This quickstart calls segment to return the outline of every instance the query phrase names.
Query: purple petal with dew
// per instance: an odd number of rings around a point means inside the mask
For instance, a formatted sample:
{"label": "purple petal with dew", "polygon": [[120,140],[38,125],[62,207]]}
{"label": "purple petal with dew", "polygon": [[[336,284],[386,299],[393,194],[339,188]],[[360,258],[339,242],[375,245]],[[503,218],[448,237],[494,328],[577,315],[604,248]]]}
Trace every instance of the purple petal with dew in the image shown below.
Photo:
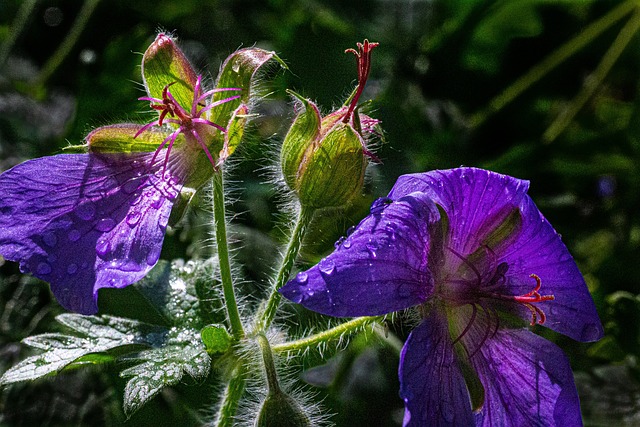
{"label": "purple petal with dew", "polygon": [[0,252],[6,259],[19,262],[22,270],[50,283],[54,295],[65,308],[84,314],[91,314],[97,312],[97,292],[104,287],[118,288],[126,286],[142,278],[158,260],[171,208],[180,188],[178,178],[165,176],[162,180],[157,165],[150,171],[148,165],[153,153],[130,154],[81,154],[59,155],[31,160],[16,166],[0,175],[0,187],[5,195],[0,201]]}
{"label": "purple petal with dew", "polygon": [[561,350],[554,344],[527,330],[500,330],[494,335],[483,342],[481,350],[470,360],[485,388],[485,403],[479,414],[477,425],[489,427],[498,425],[506,427],[533,426],[550,426],[567,427],[582,426],[579,400],[569,362]]}
{"label": "purple petal with dew", "polygon": [[437,221],[439,217],[436,206],[419,192],[392,202],[387,199],[372,205],[372,214],[365,218],[349,236],[336,243],[337,250],[310,269],[299,273],[280,290],[285,297],[314,311],[333,316],[346,317],[383,314],[407,308],[424,302],[433,292],[433,278],[427,267],[429,247],[429,226]]}
{"label": "purple petal with dew", "polygon": [[[534,274],[541,278],[541,295],[555,295],[555,300],[535,303],[546,315],[545,326],[579,341],[595,341],[602,337],[603,329],[587,287],[573,259],[557,233],[540,212],[527,194],[528,182],[503,175],[475,168],[456,169],[400,176],[389,197],[398,197],[413,191],[424,191],[446,212],[450,222],[448,236],[444,244],[460,254],[467,255],[487,246],[485,239],[515,210],[518,214],[518,227],[504,240],[505,244],[487,249],[494,267],[505,262],[508,266],[503,284],[491,291],[504,295],[523,295],[533,290],[536,282],[529,275]],[[531,312],[520,303],[516,308],[524,319],[531,320]]]}
{"label": "purple petal with dew", "polygon": [[414,329],[405,343],[400,357],[399,376],[401,385],[399,394],[405,403],[404,427],[440,426],[470,426],[474,423],[469,394],[462,374],[458,365],[444,315],[434,310],[429,317]]}

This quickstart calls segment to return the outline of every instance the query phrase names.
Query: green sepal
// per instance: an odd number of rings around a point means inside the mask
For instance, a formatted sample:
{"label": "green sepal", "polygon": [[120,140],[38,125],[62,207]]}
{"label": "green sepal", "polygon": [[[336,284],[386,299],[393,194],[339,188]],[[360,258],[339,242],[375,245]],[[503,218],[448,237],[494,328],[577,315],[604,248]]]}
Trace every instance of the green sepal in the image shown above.
{"label": "green sepal", "polygon": [[193,189],[188,187],[183,187],[175,200],[169,217],[168,224],[172,227],[179,223],[184,216],[196,192],[197,191]]}
{"label": "green sepal", "polygon": [[248,114],[248,107],[242,103],[234,112],[226,128],[227,130],[224,141],[223,149],[220,151],[219,156],[218,164],[224,163],[228,157],[232,155],[236,148],[240,143],[244,135],[244,130],[247,122],[250,117]]}
{"label": "green sepal", "polygon": [[[132,124],[116,124],[97,128],[87,135],[86,139],[86,147],[90,152],[115,153],[150,152],[156,151],[167,137],[168,133],[156,127],[151,127],[134,138],[135,134],[139,131],[142,125]],[[174,147],[179,147],[185,143],[185,139],[183,134],[179,134],[174,143]]]}
{"label": "green sepal", "polygon": [[194,96],[194,90],[197,78],[195,71],[184,54],[176,44],[173,39],[165,34],[161,33],[144,53],[142,63],[142,72],[143,82],[148,95],[155,98],[162,99],[162,93],[165,87],[171,84],[170,89],[171,93],[176,100],[186,111],[190,111]]}
{"label": "green sepal", "polygon": [[325,134],[319,144],[315,145],[312,153],[305,155],[304,164],[304,173],[299,177],[298,195],[302,205],[314,208],[318,208],[342,206],[348,203],[359,194],[363,186],[366,167],[368,162],[364,154],[362,140],[352,126],[346,123],[339,122]]}
{"label": "green sepal", "polygon": [[311,101],[292,91],[288,90],[288,93],[299,100],[303,108],[294,120],[284,139],[281,150],[281,166],[285,181],[293,191],[298,192],[300,181],[300,177],[304,172],[306,165],[303,161],[307,153],[313,150],[313,146],[320,134],[321,117],[317,106]]}
{"label": "green sepal", "polygon": [[234,111],[242,104],[249,105],[252,92],[252,84],[257,71],[265,64],[272,59],[278,62],[282,67],[286,69],[286,64],[275,54],[276,53],[253,47],[239,50],[230,55],[225,61],[222,66],[215,85],[216,89],[229,88],[238,88],[242,90],[237,92],[223,91],[214,93],[212,102],[218,101],[234,95],[241,95],[238,99],[224,103],[212,109],[209,120],[219,124],[226,123],[230,121]]}
{"label": "green sepal", "polygon": [[209,354],[217,354],[224,353],[231,347],[232,337],[223,325],[219,324],[212,324],[204,327],[200,332],[201,337],[206,349]]}

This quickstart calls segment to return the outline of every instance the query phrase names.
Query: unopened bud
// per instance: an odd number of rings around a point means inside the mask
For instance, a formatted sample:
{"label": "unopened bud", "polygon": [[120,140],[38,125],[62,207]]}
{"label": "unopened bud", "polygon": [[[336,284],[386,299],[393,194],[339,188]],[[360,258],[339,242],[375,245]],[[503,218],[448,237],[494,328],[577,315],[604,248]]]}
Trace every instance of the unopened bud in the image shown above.
{"label": "unopened bud", "polygon": [[280,390],[274,392],[270,391],[263,403],[255,423],[255,427],[307,427],[312,425],[310,419],[304,412],[298,403],[290,396]]}

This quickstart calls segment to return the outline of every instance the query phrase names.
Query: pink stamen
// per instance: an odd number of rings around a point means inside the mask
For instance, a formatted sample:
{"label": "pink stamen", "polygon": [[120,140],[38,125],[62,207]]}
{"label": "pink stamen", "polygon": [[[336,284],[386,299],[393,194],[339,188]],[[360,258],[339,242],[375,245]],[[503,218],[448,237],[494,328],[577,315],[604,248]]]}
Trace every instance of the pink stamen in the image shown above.
{"label": "pink stamen", "polygon": [[357,43],[358,51],[352,48],[345,50],[345,53],[349,52],[354,54],[356,58],[358,70],[358,84],[356,92],[343,119],[343,123],[347,123],[350,119],[353,112],[363,91],[370,72],[371,64],[371,53],[373,49],[379,45],[379,43],[371,43],[365,39],[363,43]]}
{"label": "pink stamen", "polygon": [[513,301],[522,304],[530,310],[532,315],[532,320],[530,324],[532,326],[536,324],[536,323],[541,325],[545,323],[546,319],[545,313],[538,307],[533,304],[545,301],[550,301],[555,300],[555,295],[541,295],[539,291],[541,287],[541,278],[535,274],[530,274],[530,277],[535,279],[536,285],[534,289],[529,293],[517,296],[499,295],[501,294],[490,293],[486,294],[487,296],[506,301]]}

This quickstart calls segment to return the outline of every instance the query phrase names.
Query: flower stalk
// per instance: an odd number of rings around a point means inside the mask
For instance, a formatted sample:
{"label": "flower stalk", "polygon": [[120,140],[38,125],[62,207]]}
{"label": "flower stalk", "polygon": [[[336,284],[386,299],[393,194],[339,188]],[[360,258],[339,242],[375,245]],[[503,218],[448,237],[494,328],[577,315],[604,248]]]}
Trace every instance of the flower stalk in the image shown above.
{"label": "flower stalk", "polygon": [[218,252],[219,264],[221,280],[226,309],[233,337],[237,340],[244,338],[244,331],[237,304],[232,278],[227,239],[224,197],[224,187],[222,170],[213,174],[212,182],[213,190],[213,217],[216,243]]}

